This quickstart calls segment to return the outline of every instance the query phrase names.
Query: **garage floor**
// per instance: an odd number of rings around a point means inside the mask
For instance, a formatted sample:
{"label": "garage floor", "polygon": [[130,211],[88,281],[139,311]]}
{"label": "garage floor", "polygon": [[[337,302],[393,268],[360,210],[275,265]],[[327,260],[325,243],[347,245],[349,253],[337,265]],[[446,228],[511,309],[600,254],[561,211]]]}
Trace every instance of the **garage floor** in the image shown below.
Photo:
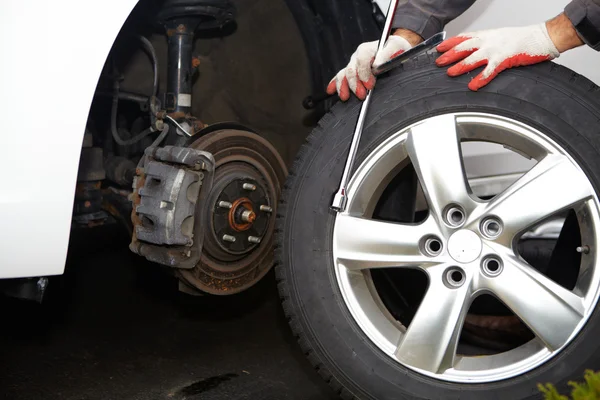
{"label": "garage floor", "polygon": [[0,397],[8,399],[78,399],[196,399],[209,400],[232,399],[289,399],[318,400],[335,398],[305,360],[289,330],[279,304],[273,274],[269,274],[255,290],[237,297],[221,298],[193,297],[177,293],[175,282],[156,267],[129,253],[127,237],[113,227],[73,237],[65,276],[50,282],[46,304],[41,305],[0,298],[0,310],[3,319],[0,331]]}

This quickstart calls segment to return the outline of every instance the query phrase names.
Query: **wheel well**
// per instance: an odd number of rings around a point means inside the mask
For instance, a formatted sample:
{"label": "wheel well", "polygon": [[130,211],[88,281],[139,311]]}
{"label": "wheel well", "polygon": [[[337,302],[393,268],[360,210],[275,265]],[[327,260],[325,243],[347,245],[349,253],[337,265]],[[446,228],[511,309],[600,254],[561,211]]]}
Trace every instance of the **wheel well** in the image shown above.
{"label": "wheel well", "polygon": [[321,91],[335,73],[345,65],[358,45],[363,42],[378,39],[384,24],[379,10],[371,0],[285,0],[296,21],[305,43],[308,58],[312,60],[311,67],[313,90],[316,94]]}
{"label": "wheel well", "polygon": [[[324,104],[313,112],[306,111],[301,104],[305,96],[323,91],[328,81],[347,61],[358,44],[377,37],[380,29],[373,14],[370,0],[256,0],[252,2],[233,0],[237,9],[236,26],[210,35],[196,34],[194,54],[200,59],[200,66],[194,79],[192,113],[207,124],[225,121],[235,121],[247,125],[271,141],[287,163],[292,161],[299,147],[317,120],[331,104]],[[109,128],[110,97],[97,94],[111,94],[112,80],[112,66],[116,65],[122,75],[121,90],[148,95],[152,92],[152,67],[136,36],[141,34],[148,37],[154,46],[159,60],[160,88],[164,90],[166,83],[167,51],[166,40],[162,27],[156,25],[154,20],[162,2],[154,0],[141,0],[122,29],[107,60],[90,113],[94,126],[92,130],[103,142]],[[133,131],[145,128],[139,120],[141,113],[137,105],[121,101],[119,107],[120,121]]]}

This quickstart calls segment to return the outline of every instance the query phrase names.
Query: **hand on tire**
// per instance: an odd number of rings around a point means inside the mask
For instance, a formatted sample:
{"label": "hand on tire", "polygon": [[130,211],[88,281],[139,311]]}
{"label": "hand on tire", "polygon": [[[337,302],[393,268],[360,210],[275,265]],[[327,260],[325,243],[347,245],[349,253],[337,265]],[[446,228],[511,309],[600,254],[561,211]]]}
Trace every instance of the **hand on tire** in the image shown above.
{"label": "hand on tire", "polygon": [[458,61],[459,63],[449,68],[447,72],[449,76],[458,76],[487,64],[485,69],[468,83],[469,89],[476,91],[486,85],[502,71],[511,67],[530,65],[553,59],[559,57],[559,52],[550,38],[545,24],[539,24],[525,27],[505,28],[481,31],[472,33],[464,33],[446,40],[437,46],[437,51],[445,53],[437,58],[436,62],[437,66],[445,66]]}
{"label": "hand on tire", "polygon": [[350,90],[361,100],[365,100],[367,94],[367,90],[372,90],[375,84],[376,79],[372,71],[372,65],[379,66],[412,47],[407,40],[399,36],[391,35],[381,52],[377,53],[378,41],[369,42],[361,44],[352,56],[347,67],[339,71],[337,75],[332,79],[327,88],[327,93],[331,95],[337,93],[342,101],[347,101],[350,97]]}

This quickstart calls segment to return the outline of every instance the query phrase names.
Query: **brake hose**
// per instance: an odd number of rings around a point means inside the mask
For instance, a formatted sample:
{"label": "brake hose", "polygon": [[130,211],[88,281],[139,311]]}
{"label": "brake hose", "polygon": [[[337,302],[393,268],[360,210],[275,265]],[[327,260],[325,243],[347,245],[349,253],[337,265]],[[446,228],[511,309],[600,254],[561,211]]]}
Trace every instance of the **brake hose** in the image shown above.
{"label": "brake hose", "polygon": [[153,71],[154,75],[153,84],[153,90],[152,95],[157,97],[159,80],[158,65],[158,61],[156,53],[154,48],[150,41],[144,36],[138,36],[144,48],[147,52],[151,59],[152,63]]}
{"label": "brake hose", "polygon": [[163,128],[160,135],[159,135],[151,145],[150,147],[156,147],[162,142],[169,132],[170,127],[169,126],[168,124],[164,123],[163,126]]}

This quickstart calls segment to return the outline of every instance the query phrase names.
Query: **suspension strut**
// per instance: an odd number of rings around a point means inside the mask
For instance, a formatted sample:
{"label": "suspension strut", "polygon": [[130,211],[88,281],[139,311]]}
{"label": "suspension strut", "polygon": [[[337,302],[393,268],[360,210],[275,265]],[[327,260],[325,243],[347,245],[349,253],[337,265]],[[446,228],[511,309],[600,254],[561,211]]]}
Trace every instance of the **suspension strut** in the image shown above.
{"label": "suspension strut", "polygon": [[173,127],[178,133],[190,136],[203,127],[202,123],[191,115],[192,97],[192,77],[200,61],[193,57],[193,48],[196,32],[218,29],[233,21],[235,16],[235,9],[229,0],[167,0],[158,16],[166,31],[168,42],[167,89],[163,99],[163,107],[167,112],[168,118],[177,124]]}
{"label": "suspension strut", "polygon": [[165,27],[167,31],[168,45],[168,65],[167,90],[165,102],[166,108],[178,116],[184,116],[189,114],[191,110],[192,86],[192,53],[194,36],[194,32],[199,22],[198,18],[176,18],[166,22]]}

